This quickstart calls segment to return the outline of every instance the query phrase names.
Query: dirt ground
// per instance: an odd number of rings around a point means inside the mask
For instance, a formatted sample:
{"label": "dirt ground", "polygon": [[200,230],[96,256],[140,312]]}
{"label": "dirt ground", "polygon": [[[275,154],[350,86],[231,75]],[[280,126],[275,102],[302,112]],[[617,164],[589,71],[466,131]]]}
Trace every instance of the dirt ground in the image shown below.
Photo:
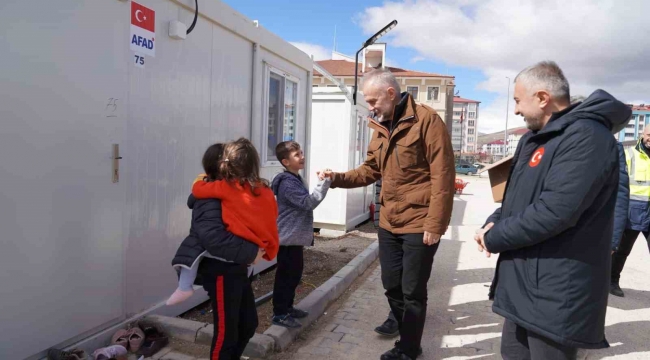
{"label": "dirt ground", "polygon": [[[313,290],[325,282],[375,240],[376,230],[372,222],[367,222],[358,226],[356,230],[337,238],[331,238],[316,236],[314,247],[305,248],[304,259],[305,266],[301,283],[296,290],[296,305]],[[252,284],[256,299],[272,291],[275,277],[275,269],[255,277]],[[179,316],[183,318],[208,323],[213,323],[213,315],[208,301]],[[259,321],[258,333],[262,333],[271,325],[272,309],[272,302],[268,301],[257,308]]]}

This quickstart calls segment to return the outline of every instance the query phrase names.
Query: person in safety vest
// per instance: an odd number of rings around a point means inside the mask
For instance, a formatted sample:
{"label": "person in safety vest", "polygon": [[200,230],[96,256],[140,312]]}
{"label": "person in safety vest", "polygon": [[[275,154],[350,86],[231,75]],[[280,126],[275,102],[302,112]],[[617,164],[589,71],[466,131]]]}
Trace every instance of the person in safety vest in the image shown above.
{"label": "person in safety vest", "polygon": [[650,127],[645,127],[641,138],[635,147],[629,149],[625,152],[627,168],[629,173],[629,208],[626,228],[621,239],[620,244],[612,256],[612,267],[610,293],[623,298],[624,294],[619,285],[620,276],[625,264],[627,258],[631,251],[636,240],[642,231],[650,249],[650,241],[648,238],[650,227]]}

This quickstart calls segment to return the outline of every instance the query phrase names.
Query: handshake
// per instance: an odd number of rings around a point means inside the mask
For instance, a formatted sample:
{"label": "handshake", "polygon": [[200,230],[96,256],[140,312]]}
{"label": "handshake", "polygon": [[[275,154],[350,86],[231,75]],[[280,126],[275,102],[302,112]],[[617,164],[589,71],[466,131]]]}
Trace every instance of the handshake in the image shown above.
{"label": "handshake", "polygon": [[318,177],[321,182],[327,178],[332,179],[333,177],[333,171],[329,168],[322,171],[318,171],[317,174]]}

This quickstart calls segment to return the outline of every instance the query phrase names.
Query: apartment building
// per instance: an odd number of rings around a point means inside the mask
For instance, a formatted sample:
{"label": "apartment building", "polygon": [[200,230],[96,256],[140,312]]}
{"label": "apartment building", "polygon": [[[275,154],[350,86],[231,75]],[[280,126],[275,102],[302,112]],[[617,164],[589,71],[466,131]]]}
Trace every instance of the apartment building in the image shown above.
{"label": "apartment building", "polygon": [[454,152],[467,153],[475,153],[480,151],[477,145],[478,137],[479,101],[463,98],[459,96],[454,96],[453,103],[451,140]]}

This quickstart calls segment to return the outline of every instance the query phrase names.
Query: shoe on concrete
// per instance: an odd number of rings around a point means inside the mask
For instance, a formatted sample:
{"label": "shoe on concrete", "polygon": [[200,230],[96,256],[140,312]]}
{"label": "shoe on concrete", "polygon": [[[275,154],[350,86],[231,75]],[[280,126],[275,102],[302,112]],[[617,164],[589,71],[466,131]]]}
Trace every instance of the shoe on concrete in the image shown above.
{"label": "shoe on concrete", "polygon": [[92,353],[95,360],[128,360],[128,352],[126,348],[120,345],[113,345],[103,348],[99,349]]}
{"label": "shoe on concrete", "polygon": [[300,319],[305,318],[310,314],[306,311],[304,311],[299,309],[293,308],[290,312],[291,317],[292,317],[295,319]]}
{"label": "shoe on concrete", "polygon": [[386,352],[380,356],[380,360],[413,360],[412,358],[402,352],[399,348],[396,347]]}
{"label": "shoe on concrete", "polygon": [[619,297],[624,297],[624,293],[620,287],[618,283],[611,283],[610,286],[610,294]]}
{"label": "shoe on concrete", "polygon": [[288,315],[278,316],[274,316],[272,319],[272,324],[275,325],[281,326],[287,328],[299,328],[302,326],[299,322],[295,321],[297,320],[290,315],[292,314],[286,314]]}
{"label": "shoe on concrete", "polygon": [[88,360],[88,356],[83,350],[75,348],[69,351],[67,351],[56,349],[52,349],[48,350],[47,356],[48,360]]}
{"label": "shoe on concrete", "polygon": [[[403,352],[399,346],[400,341],[396,341],[395,343],[395,347],[392,349],[381,355],[380,360],[414,360],[414,358],[412,358],[407,355]],[[418,357],[422,355],[423,351],[421,347],[419,347],[418,352],[416,357]]]}
{"label": "shoe on concrete", "polygon": [[383,324],[375,328],[374,331],[379,334],[383,336],[391,337],[395,337],[399,335],[399,329],[397,321],[396,321],[392,319],[388,318]]}

